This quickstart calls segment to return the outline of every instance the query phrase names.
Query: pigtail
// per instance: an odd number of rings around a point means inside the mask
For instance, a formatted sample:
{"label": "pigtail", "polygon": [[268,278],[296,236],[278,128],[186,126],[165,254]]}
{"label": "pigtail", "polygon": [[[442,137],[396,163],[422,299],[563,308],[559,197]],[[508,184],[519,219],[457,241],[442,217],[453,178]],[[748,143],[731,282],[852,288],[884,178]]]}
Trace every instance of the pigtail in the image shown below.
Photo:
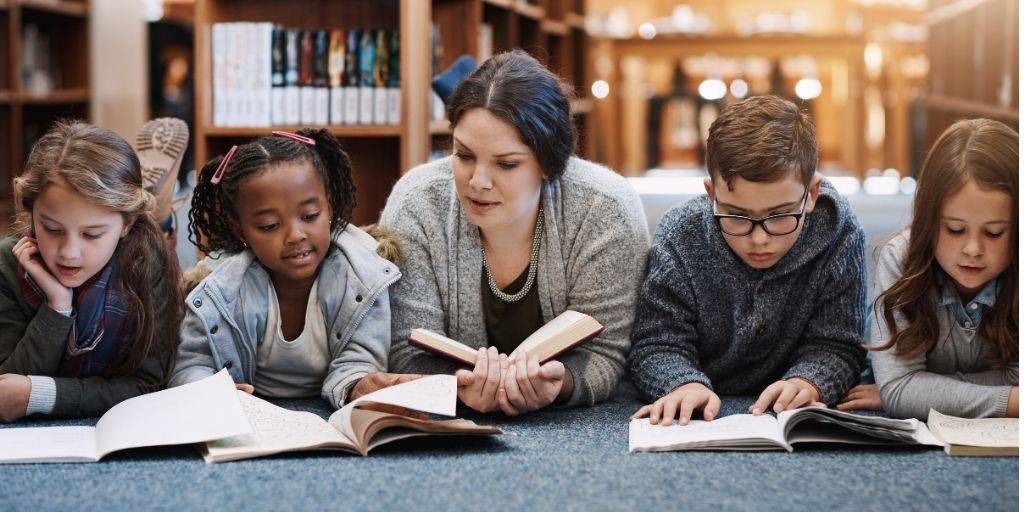
{"label": "pigtail", "polygon": [[233,184],[226,179],[217,184],[212,183],[212,179],[224,156],[218,156],[203,166],[198,176],[197,183],[193,191],[191,207],[189,213],[189,241],[206,254],[221,251],[228,253],[237,253],[244,249],[244,245],[234,232],[231,223],[233,212],[231,205],[225,203],[225,189]]}
{"label": "pigtail", "polygon": [[326,192],[332,211],[332,235],[337,235],[346,228],[351,219],[356,202],[356,189],[352,176],[351,162],[338,139],[326,129],[314,129],[307,128],[298,130],[298,134],[313,139],[316,143],[313,149],[323,166],[323,176]]}

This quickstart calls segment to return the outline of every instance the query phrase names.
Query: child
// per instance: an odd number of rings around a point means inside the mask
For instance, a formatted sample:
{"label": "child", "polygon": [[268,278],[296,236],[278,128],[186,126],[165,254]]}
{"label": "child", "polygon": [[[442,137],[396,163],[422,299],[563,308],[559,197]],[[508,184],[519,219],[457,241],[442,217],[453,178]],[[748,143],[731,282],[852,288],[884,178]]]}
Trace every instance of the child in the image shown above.
{"label": "child", "polygon": [[369,234],[349,224],[356,198],[349,160],[338,141],[326,130],[306,130],[297,133],[277,132],[232,150],[203,167],[190,210],[190,238],[203,252],[229,255],[217,263],[208,258],[200,266],[216,266],[187,296],[178,360],[170,385],[181,385],[227,368],[240,389],[270,397],[301,397],[319,394],[335,408],[360,395],[408,378],[374,373],[386,371],[390,341],[390,310],[388,287],[401,277],[396,265],[376,254],[378,244]]}
{"label": "child", "polygon": [[701,410],[705,421],[716,417],[721,403],[717,394],[761,394],[749,409],[753,414],[790,409],[818,402],[834,405],[855,381],[865,365],[863,349],[859,347],[865,314],[864,234],[846,200],[815,172],[818,152],[814,128],[808,116],[790,102],[773,96],[756,96],[728,107],[709,129],[707,165],[710,177],[704,180],[708,197],[695,198],[665,214],[656,232],[638,305],[629,362],[634,384],[652,404],[639,409],[634,417],[650,416],[651,423],[669,424],[677,417],[685,425],[694,411]]}
{"label": "child", "polygon": [[930,409],[960,417],[1018,417],[1018,135],[1006,125],[989,119],[958,121],[940,136],[926,158],[919,177],[911,225],[881,248],[876,281],[876,312],[872,328],[872,364],[884,410],[891,416],[926,419]]}
{"label": "child", "polygon": [[58,122],[34,145],[23,172],[14,182],[17,234],[0,241],[0,417],[9,422],[37,412],[57,416],[98,416],[120,401],[163,387],[173,364],[180,299],[177,266],[153,218],[154,197],[144,189],[139,160],[129,144],[113,132],[79,122]]}

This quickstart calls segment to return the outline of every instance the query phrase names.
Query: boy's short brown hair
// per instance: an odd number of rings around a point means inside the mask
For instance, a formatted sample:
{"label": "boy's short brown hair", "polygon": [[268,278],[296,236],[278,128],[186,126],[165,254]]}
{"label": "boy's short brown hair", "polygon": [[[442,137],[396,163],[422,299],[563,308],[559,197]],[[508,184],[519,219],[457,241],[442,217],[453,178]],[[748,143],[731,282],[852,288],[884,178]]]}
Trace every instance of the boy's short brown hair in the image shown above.
{"label": "boy's short brown hair", "polygon": [[751,97],[729,106],[711,125],[707,142],[707,168],[712,180],[717,173],[730,188],[733,177],[739,177],[752,182],[773,182],[797,172],[801,181],[805,186],[809,184],[816,170],[818,161],[818,149],[814,126],[808,114],[802,111],[792,102],[772,95]]}

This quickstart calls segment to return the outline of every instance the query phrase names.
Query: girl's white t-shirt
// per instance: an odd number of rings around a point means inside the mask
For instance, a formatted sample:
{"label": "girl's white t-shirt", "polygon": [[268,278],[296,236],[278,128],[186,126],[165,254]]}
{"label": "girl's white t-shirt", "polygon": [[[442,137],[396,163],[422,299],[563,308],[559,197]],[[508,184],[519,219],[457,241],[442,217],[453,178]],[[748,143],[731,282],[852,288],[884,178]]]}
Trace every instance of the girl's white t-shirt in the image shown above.
{"label": "girl's white t-shirt", "polygon": [[325,319],[317,297],[319,277],[311,288],[307,303],[304,328],[295,340],[285,340],[282,334],[279,303],[273,284],[268,282],[270,300],[265,334],[257,349],[257,363],[254,381],[255,394],[277,398],[291,398],[315,396],[319,395],[331,362]]}

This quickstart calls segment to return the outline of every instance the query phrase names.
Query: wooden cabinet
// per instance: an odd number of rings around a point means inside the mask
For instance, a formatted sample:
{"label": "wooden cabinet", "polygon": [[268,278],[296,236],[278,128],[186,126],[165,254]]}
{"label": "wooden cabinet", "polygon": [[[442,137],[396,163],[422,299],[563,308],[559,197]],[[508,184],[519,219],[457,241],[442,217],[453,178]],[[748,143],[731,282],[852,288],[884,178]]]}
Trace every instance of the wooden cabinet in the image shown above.
{"label": "wooden cabinet", "polygon": [[57,118],[87,118],[89,114],[89,0],[0,0],[0,45],[5,49],[0,52],[0,165],[4,170],[4,178],[0,180],[0,197],[11,198],[11,182],[20,172],[31,147]]}
{"label": "wooden cabinet", "polygon": [[[409,169],[427,160],[431,149],[443,149],[449,138],[446,121],[430,121],[432,62],[444,69],[463,53],[479,57],[481,30],[491,34],[492,53],[520,47],[536,56],[582,92],[585,81],[587,36],[583,30],[582,0],[541,0],[537,2],[488,0],[299,0],[284,2],[277,0],[197,0],[195,13],[196,167],[230,148],[276,129],[295,130],[301,126],[245,127],[222,127],[213,125],[213,104],[211,27],[214,23],[239,21],[270,22],[297,29],[367,28],[399,30],[400,48],[402,122],[398,125],[344,125],[328,127],[340,140],[352,159],[357,189],[357,206],[352,219],[357,225],[376,221],[395,181]],[[587,103],[574,102],[581,131],[585,130]]]}

